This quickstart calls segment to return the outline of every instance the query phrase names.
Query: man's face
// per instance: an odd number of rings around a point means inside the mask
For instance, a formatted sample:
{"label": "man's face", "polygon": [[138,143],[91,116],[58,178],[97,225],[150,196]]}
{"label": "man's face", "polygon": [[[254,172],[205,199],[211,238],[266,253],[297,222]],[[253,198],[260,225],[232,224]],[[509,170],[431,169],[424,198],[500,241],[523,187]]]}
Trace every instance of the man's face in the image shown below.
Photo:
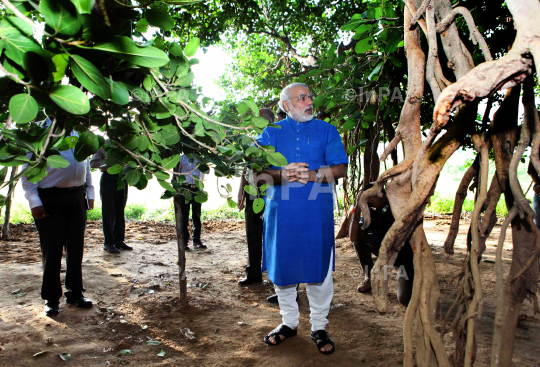
{"label": "man's face", "polygon": [[313,107],[312,96],[308,88],[301,86],[297,86],[290,89],[290,101],[284,101],[283,106],[286,112],[288,112],[291,118],[298,122],[305,122],[309,121],[313,119]]}

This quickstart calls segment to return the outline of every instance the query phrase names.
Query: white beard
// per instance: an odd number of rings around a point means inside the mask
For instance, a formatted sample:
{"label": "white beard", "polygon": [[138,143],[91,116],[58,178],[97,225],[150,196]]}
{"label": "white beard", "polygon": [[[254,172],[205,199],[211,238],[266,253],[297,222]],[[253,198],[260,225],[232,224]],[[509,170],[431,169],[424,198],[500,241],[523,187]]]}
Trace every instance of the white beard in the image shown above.
{"label": "white beard", "polygon": [[292,119],[298,122],[307,122],[312,120],[313,118],[313,114],[305,115],[305,111],[309,109],[312,109],[312,107],[307,107],[303,110],[301,111],[291,106],[291,111],[290,109],[289,115]]}

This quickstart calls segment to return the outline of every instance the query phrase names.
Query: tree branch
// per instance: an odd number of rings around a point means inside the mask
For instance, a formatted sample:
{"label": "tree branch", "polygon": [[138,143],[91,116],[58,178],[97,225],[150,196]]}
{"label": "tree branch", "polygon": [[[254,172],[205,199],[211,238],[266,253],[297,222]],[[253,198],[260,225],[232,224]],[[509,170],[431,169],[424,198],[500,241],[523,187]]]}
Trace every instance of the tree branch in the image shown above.
{"label": "tree branch", "polygon": [[474,20],[471,14],[467,8],[459,6],[453,9],[442,21],[438,23],[437,28],[437,32],[440,33],[444,32],[452,23],[457,15],[461,14],[464,18],[468,26],[470,33],[470,39],[474,45],[479,44],[482,51],[487,62],[493,60],[493,59],[488,46],[483,36],[477,28],[475,24]]}

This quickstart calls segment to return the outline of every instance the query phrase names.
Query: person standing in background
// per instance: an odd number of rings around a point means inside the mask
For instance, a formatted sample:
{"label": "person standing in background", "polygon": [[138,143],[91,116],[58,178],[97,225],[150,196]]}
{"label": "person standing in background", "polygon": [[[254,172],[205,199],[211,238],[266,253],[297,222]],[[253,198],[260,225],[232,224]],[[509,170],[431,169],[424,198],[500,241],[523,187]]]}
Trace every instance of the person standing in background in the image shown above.
{"label": "person standing in background", "polygon": [[[47,168],[47,175],[37,183],[32,183],[23,175],[22,180],[22,186],[38,231],[42,256],[43,277],[42,281],[41,294],[42,299],[46,301],[44,311],[47,316],[55,316],[60,312],[59,303],[62,296],[62,286],[60,277],[62,256],[64,246],[66,253],[66,266],[65,285],[67,290],[64,294],[67,302],[81,308],[91,308],[93,304],[91,300],[83,296],[82,264],[87,216],[87,211],[94,208],[94,191],[88,158],[81,162],[77,161],[74,156],[74,148],[58,152],[70,165],[65,168]],[[47,118],[45,126],[50,126],[51,120]],[[78,136],[77,132],[72,131],[71,136]]]}
{"label": "person standing in background", "polygon": [[200,190],[195,183],[195,175],[201,182],[204,178],[204,174],[198,168],[198,161],[194,158],[189,158],[184,154],[182,154],[179,164],[179,173],[186,173],[185,180],[182,184],[183,188],[191,193],[191,199],[189,199],[185,196],[181,194],[181,207],[183,224],[183,230],[185,241],[185,248],[188,252],[189,250],[188,244],[189,234],[188,228],[190,207],[192,212],[193,232],[192,239],[194,248],[206,249],[207,247],[201,240],[201,203],[198,203],[195,199]]}
{"label": "person standing in background", "polygon": [[118,174],[110,174],[106,171],[109,167],[103,162],[107,157],[104,149],[99,149],[95,154],[90,162],[91,168],[99,169],[102,173],[100,181],[100,194],[102,205],[102,225],[104,237],[104,244],[103,249],[110,253],[120,253],[119,249],[126,250],[133,250],[133,247],[129,246],[124,242],[125,238],[125,209],[127,201],[128,189],[126,181],[122,182],[122,188],[118,188],[119,178]]}
{"label": "person standing in background", "polygon": [[[255,181],[253,175],[253,170],[247,168],[242,175],[238,195],[238,209],[241,210],[245,207],[245,216],[246,234],[248,249],[248,264],[245,270],[246,276],[238,281],[239,285],[244,286],[262,282],[262,274],[261,270],[262,256],[263,228],[263,221],[262,217],[265,209],[258,213],[254,213],[253,206],[254,198],[245,191],[244,187],[249,184],[255,187],[261,187]],[[264,108],[259,110],[259,116],[267,119],[270,124],[274,123],[274,113],[269,109]]]}

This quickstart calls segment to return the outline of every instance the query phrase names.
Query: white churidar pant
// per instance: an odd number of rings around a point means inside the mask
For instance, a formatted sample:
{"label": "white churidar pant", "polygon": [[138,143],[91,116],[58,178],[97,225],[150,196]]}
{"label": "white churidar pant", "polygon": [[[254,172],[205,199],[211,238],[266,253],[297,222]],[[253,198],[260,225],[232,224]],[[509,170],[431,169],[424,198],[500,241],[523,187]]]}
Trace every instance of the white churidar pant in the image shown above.
{"label": "white churidar pant", "polygon": [[[309,302],[311,314],[310,315],[311,331],[324,330],[328,322],[327,318],[333,296],[334,290],[332,274],[332,268],[334,253],[332,252],[330,259],[327,276],[322,283],[310,283],[306,284],[306,291]],[[293,329],[298,326],[300,313],[296,299],[297,295],[296,284],[282,287],[274,285],[276,293],[278,297],[281,315],[283,324]]]}

